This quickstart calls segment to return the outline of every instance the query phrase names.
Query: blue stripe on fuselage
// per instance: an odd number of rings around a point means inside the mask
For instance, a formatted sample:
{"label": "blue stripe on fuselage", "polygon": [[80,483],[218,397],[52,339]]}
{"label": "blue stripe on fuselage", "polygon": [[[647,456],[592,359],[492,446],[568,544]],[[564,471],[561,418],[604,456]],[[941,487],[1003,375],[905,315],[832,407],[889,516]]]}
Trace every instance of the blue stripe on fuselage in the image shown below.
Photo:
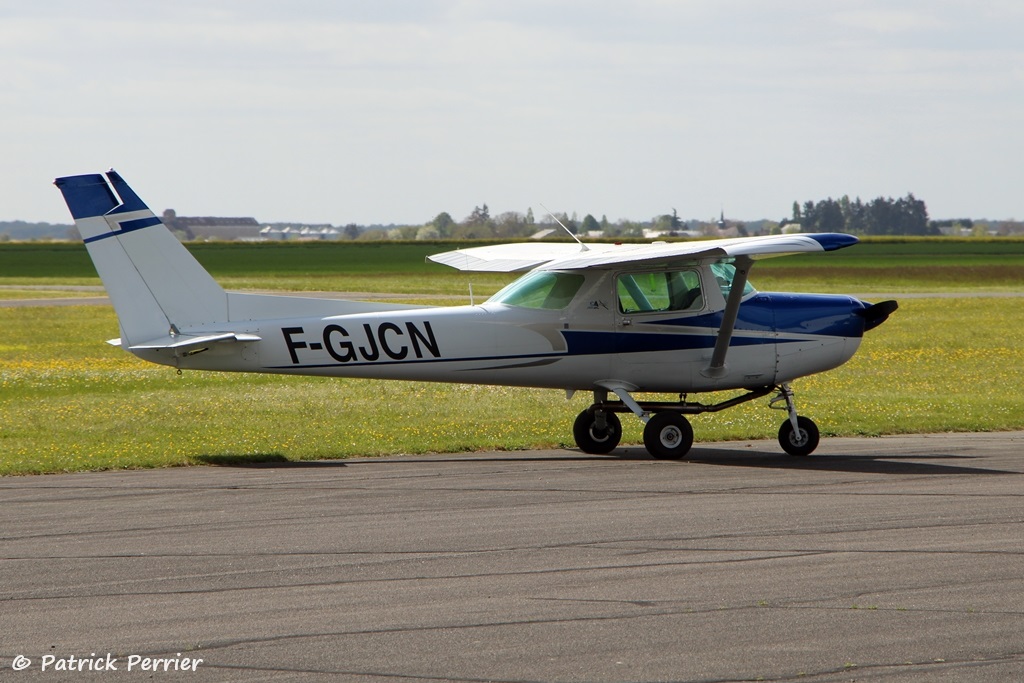
{"label": "blue stripe on fuselage", "polygon": [[[621,354],[668,351],[677,351],[714,348],[715,334],[657,333],[637,331],[615,332],[576,330],[564,330],[560,332],[568,343],[568,355]],[[745,346],[777,343],[773,337],[733,337],[731,346]]]}

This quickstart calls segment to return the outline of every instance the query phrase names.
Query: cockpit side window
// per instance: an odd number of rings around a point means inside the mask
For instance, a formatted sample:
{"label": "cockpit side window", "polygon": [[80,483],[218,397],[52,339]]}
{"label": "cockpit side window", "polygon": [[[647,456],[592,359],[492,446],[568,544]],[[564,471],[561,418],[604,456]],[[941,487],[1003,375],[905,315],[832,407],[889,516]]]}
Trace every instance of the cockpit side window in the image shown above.
{"label": "cockpit side window", "polygon": [[704,300],[699,273],[694,270],[624,274],[617,277],[617,290],[620,313],[680,311],[696,311],[704,308]]}
{"label": "cockpit side window", "polygon": [[534,271],[511,283],[489,299],[489,303],[497,303],[526,308],[557,310],[567,307],[582,285],[585,279],[582,274],[553,271]]}

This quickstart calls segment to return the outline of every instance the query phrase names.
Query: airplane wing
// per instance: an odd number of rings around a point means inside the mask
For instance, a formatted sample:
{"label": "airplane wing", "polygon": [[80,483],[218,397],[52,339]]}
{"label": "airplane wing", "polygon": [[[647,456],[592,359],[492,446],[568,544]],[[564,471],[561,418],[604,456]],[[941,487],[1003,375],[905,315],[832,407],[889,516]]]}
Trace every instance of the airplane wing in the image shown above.
{"label": "airplane wing", "polygon": [[[576,243],[515,243],[467,248],[427,256],[428,261],[450,266],[459,270],[479,272],[516,272],[527,271],[551,261],[566,258],[586,252]],[[606,247],[615,245],[590,245],[594,247]]]}
{"label": "airplane wing", "polygon": [[534,243],[508,244],[461,249],[428,256],[428,260],[468,271],[516,272],[529,270],[542,265],[549,269],[563,269],[570,270],[607,267],[625,263],[636,264],[660,264],[671,266],[745,256],[754,260],[800,253],[832,251],[857,244],[855,236],[839,233],[813,233],[651,244],[589,244],[583,250],[579,244],[557,243]]}

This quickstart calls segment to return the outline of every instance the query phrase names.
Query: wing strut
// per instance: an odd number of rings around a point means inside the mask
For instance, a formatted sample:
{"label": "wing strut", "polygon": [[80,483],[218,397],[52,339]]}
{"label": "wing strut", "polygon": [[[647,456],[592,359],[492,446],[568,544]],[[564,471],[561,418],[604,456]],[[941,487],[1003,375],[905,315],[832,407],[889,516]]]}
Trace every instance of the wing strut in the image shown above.
{"label": "wing strut", "polygon": [[732,282],[723,317],[714,348],[710,365],[700,373],[706,377],[713,378],[722,376],[726,373],[725,360],[738,315],[740,304],[753,260],[748,256],[738,256],[735,262],[735,275]]}

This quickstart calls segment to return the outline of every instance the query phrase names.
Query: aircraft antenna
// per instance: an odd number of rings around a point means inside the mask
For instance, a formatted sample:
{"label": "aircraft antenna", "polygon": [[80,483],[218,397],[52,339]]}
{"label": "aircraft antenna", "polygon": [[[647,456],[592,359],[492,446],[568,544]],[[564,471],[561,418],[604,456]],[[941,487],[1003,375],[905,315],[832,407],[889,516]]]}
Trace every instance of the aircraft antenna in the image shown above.
{"label": "aircraft antenna", "polygon": [[540,203],[541,206],[555,222],[565,230],[581,247],[581,251],[589,251],[589,248],[566,226],[542,203]]}

